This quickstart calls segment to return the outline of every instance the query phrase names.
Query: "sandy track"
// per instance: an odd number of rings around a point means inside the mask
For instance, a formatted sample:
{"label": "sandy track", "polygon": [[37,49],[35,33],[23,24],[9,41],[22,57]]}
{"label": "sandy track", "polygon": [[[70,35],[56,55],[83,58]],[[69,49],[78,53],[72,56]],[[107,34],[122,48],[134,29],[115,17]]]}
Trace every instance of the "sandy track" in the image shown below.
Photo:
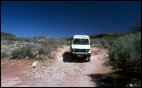
{"label": "sandy track", "polygon": [[[37,68],[33,69],[31,69],[31,65],[34,60],[31,60],[27,62],[27,60],[22,61],[18,63],[13,62],[9,64],[8,64],[3,60],[1,63],[1,86],[22,86],[41,87],[46,87],[44,86],[53,87],[94,87],[98,85],[93,81],[92,80],[89,75],[92,74],[104,74],[110,72],[110,67],[105,66],[104,64],[107,60],[107,50],[99,48],[92,48],[93,53],[92,54],[90,63],[84,60],[82,60],[80,59],[82,58],[75,58],[80,60],[75,60],[72,63],[68,57],[64,57],[65,52],[67,51],[69,47],[67,46],[62,47],[64,48],[60,48],[56,55],[56,59],[54,60],[46,61],[48,60],[43,61],[39,61],[39,64]],[[14,71],[13,70],[13,69],[18,69]]]}

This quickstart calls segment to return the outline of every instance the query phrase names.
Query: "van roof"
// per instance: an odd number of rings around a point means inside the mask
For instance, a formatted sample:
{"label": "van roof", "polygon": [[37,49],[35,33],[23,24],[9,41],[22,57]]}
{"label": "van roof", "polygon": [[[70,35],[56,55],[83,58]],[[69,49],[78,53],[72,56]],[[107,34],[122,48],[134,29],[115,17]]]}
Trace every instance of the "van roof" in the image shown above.
{"label": "van roof", "polygon": [[84,38],[82,39],[86,38],[84,39],[89,39],[89,36],[87,35],[74,35],[73,39],[74,38]]}

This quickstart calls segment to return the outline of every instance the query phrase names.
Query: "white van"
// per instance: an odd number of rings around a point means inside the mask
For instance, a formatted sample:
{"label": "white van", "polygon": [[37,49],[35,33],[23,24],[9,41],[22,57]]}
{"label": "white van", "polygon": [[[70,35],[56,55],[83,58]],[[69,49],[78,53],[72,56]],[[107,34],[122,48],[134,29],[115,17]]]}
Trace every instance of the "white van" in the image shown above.
{"label": "white van", "polygon": [[91,54],[91,50],[90,39],[88,35],[74,35],[70,46],[69,52],[75,56],[79,57],[83,57],[87,58],[88,61],[90,61]]}

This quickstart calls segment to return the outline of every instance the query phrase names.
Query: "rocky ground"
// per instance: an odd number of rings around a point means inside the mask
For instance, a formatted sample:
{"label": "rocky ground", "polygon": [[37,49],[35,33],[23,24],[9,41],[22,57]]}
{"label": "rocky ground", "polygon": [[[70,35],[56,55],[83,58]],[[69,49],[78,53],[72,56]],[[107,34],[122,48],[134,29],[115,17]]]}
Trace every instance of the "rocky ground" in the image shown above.
{"label": "rocky ground", "polygon": [[80,58],[76,58],[76,59],[80,59],[72,62],[71,62],[69,58],[65,57],[65,53],[66,53],[69,47],[70,46],[65,46],[62,48],[58,49],[57,54],[56,52],[56,57],[55,59],[43,60],[38,60],[39,62],[37,67],[33,69],[31,66],[32,64],[36,59],[29,59],[15,60],[7,58],[2,59],[1,62],[1,86],[4,87],[6,86],[11,87],[18,87],[22,86],[33,87],[94,87],[99,85],[94,81],[92,79],[90,75],[93,74],[106,74],[110,72],[111,72],[111,67],[110,67],[105,64],[108,58],[107,50],[105,49],[99,48],[95,48],[97,47],[92,48],[92,54],[90,62],[85,61]]}

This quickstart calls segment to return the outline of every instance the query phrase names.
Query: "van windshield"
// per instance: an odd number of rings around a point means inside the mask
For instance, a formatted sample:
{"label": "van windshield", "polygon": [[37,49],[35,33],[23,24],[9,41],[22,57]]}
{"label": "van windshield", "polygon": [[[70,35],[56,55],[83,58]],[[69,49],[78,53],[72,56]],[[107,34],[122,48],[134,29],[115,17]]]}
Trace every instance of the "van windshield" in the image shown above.
{"label": "van windshield", "polygon": [[87,39],[74,39],[73,42],[73,44],[84,45],[89,45],[89,40]]}

